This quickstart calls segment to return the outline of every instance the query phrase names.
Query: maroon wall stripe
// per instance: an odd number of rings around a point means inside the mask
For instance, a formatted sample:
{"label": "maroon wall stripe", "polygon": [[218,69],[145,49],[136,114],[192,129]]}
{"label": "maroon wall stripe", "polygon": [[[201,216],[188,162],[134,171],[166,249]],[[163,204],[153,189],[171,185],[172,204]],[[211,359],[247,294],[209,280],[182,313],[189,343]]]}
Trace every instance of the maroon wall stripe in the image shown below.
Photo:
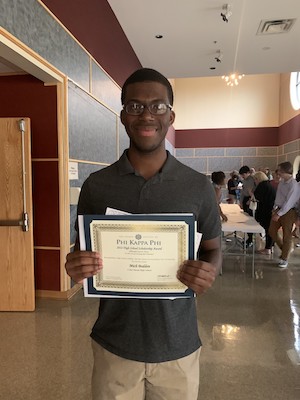
{"label": "maroon wall stripe", "polygon": [[284,144],[300,138],[300,114],[299,114],[279,127],[278,141],[278,145],[282,145]]}
{"label": "maroon wall stripe", "polygon": [[180,130],[176,130],[175,148],[206,148],[238,147],[259,147],[278,146],[278,127],[269,127],[267,128],[236,128],[214,129],[202,129]]}
{"label": "maroon wall stripe", "polygon": [[41,0],[49,9],[76,38],[114,80],[121,86],[130,74],[141,67],[140,63],[112,10],[110,6],[106,0],[74,0],[70,1],[54,0]]}

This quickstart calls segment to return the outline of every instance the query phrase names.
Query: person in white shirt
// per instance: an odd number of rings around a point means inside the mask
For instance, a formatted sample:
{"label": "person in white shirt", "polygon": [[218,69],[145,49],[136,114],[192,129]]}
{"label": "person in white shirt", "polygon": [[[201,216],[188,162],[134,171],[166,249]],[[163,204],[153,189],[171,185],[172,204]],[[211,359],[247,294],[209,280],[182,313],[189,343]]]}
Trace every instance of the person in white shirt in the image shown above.
{"label": "person in white shirt", "polygon": [[[292,163],[288,162],[283,162],[278,165],[278,172],[281,177],[277,190],[274,205],[274,209],[269,230],[269,234],[281,250],[281,254],[278,266],[284,268],[288,266],[288,259],[291,248],[293,227],[297,219],[296,207],[299,200],[299,194],[300,194],[298,182],[292,177],[293,170]],[[282,238],[278,231],[282,226]]]}

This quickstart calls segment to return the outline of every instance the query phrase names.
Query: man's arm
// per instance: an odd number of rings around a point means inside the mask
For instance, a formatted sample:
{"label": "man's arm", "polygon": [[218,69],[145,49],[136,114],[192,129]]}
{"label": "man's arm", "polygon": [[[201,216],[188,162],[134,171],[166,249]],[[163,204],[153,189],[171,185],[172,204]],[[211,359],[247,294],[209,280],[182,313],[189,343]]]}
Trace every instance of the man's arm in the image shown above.
{"label": "man's arm", "polygon": [[213,284],[217,275],[218,275],[222,264],[221,241],[219,236],[214,239],[203,241],[200,249],[199,260],[187,260],[183,262],[178,271],[177,278],[197,294],[201,294],[208,290]]}
{"label": "man's arm", "polygon": [[289,191],[287,195],[286,194],[286,199],[284,203],[282,204],[280,208],[277,212],[278,216],[280,217],[285,214],[292,208],[296,205],[299,199],[300,193],[300,186],[297,184],[293,184],[289,189]]}

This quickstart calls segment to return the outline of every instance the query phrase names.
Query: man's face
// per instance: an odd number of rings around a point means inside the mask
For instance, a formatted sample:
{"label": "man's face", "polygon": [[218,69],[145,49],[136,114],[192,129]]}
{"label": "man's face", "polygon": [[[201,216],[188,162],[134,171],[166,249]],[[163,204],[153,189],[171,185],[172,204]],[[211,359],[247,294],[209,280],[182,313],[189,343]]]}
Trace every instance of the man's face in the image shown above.
{"label": "man's face", "polygon": [[[121,113],[121,120],[130,139],[130,147],[135,149],[143,153],[148,153],[164,147],[164,140],[170,125],[174,122],[175,116],[174,112],[168,108],[165,114],[161,115],[152,115],[146,107],[145,107],[141,115],[129,115],[123,109]],[[160,103],[169,104],[168,93],[167,88],[163,85],[157,82],[140,82],[128,85],[125,96],[124,105],[125,105],[133,101],[145,105],[149,105],[155,103]]]}
{"label": "man's face", "polygon": [[278,173],[279,177],[285,181],[289,179],[290,179],[291,175],[287,173],[282,170],[280,169],[282,168],[278,168]]}

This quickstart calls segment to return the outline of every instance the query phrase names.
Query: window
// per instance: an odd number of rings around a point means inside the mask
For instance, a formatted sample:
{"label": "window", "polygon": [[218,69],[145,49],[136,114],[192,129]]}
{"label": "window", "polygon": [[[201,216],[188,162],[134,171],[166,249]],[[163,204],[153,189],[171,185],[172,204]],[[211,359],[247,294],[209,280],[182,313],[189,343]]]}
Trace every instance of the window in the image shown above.
{"label": "window", "polygon": [[290,98],[292,107],[296,110],[299,110],[300,108],[300,72],[292,72],[290,76]]}

